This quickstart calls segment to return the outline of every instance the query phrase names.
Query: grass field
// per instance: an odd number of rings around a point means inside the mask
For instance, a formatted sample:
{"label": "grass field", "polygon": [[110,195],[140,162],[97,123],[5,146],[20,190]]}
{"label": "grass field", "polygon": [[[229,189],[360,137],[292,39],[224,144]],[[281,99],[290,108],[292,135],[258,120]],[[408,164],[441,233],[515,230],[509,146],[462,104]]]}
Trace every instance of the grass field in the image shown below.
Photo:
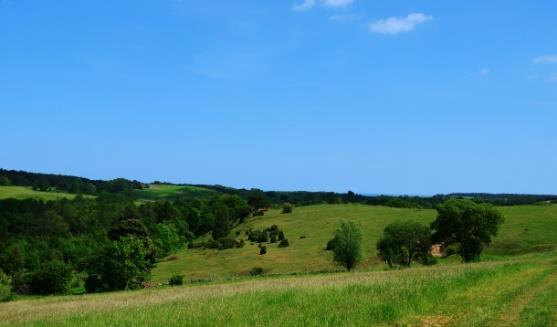
{"label": "grass field", "polygon": [[72,199],[76,196],[75,194],[60,192],[48,192],[34,191],[31,187],[15,186],[0,186],[0,200],[5,199],[11,198],[18,199],[30,199],[28,198],[47,200],[59,200],[64,198],[68,199]]}
{"label": "grass field", "polygon": [[414,268],[392,271],[337,273],[281,277],[253,277],[233,282],[208,284],[91,295],[40,298],[0,304],[0,325],[22,326],[26,325],[43,326],[235,326],[475,326],[553,326],[557,321],[557,252],[548,252],[507,258],[501,261]]}
{"label": "grass field", "polygon": [[[245,224],[234,229],[232,234],[241,233],[237,238],[246,238],[244,233],[248,228],[261,229],[277,224],[285,233],[291,244],[289,248],[278,248],[278,244],[267,244],[268,253],[260,256],[257,245],[247,242],[245,248],[224,250],[192,249],[184,249],[177,254],[178,260],[159,262],[153,272],[152,282],[163,282],[173,275],[182,274],[188,279],[223,279],[246,274],[254,267],[262,267],[269,273],[280,273],[330,271],[341,269],[332,263],[332,252],[323,250],[340,220],[352,220],[361,224],[364,231],[364,244],[366,259],[357,269],[361,271],[380,270],[385,267],[376,256],[375,245],[386,225],[397,220],[415,220],[429,225],[437,213],[433,210],[400,209],[386,207],[359,205],[319,205],[296,208],[293,214],[283,215],[277,210],[271,210],[265,216],[251,219]],[[557,206],[547,205],[504,207],[500,208],[507,219],[493,245],[485,252],[484,259],[493,259],[507,255],[550,250],[557,246]],[[448,260],[441,260],[441,265],[458,261],[456,257]]]}
{"label": "grass field", "polygon": [[133,193],[137,199],[146,200],[160,200],[165,199],[172,200],[177,198],[182,197],[210,195],[215,193],[215,191],[206,188],[188,185],[155,184],[150,184],[149,187],[141,190],[137,190]]}

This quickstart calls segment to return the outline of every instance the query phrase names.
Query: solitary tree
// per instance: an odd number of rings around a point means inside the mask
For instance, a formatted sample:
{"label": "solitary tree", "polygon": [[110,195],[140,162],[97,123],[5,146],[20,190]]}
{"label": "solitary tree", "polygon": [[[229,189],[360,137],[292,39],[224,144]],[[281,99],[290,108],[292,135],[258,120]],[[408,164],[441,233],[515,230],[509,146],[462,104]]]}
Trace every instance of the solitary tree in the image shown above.
{"label": "solitary tree", "polygon": [[478,204],[472,201],[463,199],[451,199],[442,204],[437,207],[438,214],[437,219],[430,225],[435,232],[432,237],[433,242],[444,242],[445,246],[453,244],[457,246],[457,252],[461,257],[464,262],[478,261],[485,246],[491,243],[492,237],[496,236],[499,226],[504,220],[502,214],[492,206],[487,204]]}
{"label": "solitary tree", "polygon": [[335,247],[333,248],[334,254],[334,261],[346,267],[349,272],[362,258],[362,230],[355,222],[342,222],[335,232],[334,239],[335,237]]}
{"label": "solitary tree", "polygon": [[403,266],[410,266],[413,260],[421,260],[426,262],[431,253],[430,228],[419,223],[415,222],[396,222],[387,226],[384,230],[383,236],[377,244],[378,255],[391,267],[396,265]]}

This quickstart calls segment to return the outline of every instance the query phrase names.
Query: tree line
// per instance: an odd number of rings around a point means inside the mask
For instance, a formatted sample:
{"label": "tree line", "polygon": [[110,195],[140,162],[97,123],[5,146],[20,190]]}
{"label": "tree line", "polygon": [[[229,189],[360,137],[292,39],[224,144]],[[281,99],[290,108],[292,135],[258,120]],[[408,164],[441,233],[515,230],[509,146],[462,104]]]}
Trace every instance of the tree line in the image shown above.
{"label": "tree line", "polygon": [[[247,201],[254,208],[261,209],[280,206],[284,203],[290,203],[296,206],[323,204],[355,203],[403,208],[413,208],[432,209],[449,199],[458,198],[466,198],[478,203],[489,203],[497,205],[515,205],[532,204],[540,202],[557,202],[557,195],[502,194],[474,193],[464,193],[442,194],[431,196],[363,195],[349,191],[345,193],[331,192],[283,191],[265,191],[258,189],[240,189],[218,185],[204,185],[193,185],[216,191],[218,193],[236,195]],[[45,191],[56,190],[78,194],[97,195],[103,193],[122,193],[144,188],[148,185],[135,180],[120,178],[108,181],[102,180],[92,180],[81,177],[50,174],[34,173],[22,171],[0,169],[0,186],[10,185],[32,187],[37,190]],[[211,194],[199,194],[199,197],[211,197]],[[183,196],[177,196],[171,200],[180,200]],[[187,186],[188,184],[177,184]]]}
{"label": "tree line", "polygon": [[96,195],[104,192],[113,193],[118,193],[143,188],[144,184],[138,181],[121,178],[108,181],[102,180],[92,180],[81,177],[51,174],[33,173],[22,171],[0,169],[0,186],[27,186],[40,191],[50,191],[55,190],[78,194]]}

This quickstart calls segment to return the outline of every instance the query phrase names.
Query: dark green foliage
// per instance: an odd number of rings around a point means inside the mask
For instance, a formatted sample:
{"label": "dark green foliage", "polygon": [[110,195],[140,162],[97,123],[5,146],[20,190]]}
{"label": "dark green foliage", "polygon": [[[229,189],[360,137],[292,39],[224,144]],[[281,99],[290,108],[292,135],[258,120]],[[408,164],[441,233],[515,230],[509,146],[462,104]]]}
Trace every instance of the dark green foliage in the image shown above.
{"label": "dark green foliage", "polygon": [[223,238],[216,240],[212,239],[204,243],[202,243],[202,247],[212,249],[216,249],[221,250],[233,248],[240,248],[244,246],[245,244],[244,240],[242,239],[239,241],[229,238]]}
{"label": "dark green foliage", "polygon": [[11,183],[9,179],[5,176],[0,176],[0,186],[7,186],[11,185]]}
{"label": "dark green foliage", "polygon": [[288,240],[289,239],[283,238],[285,239],[282,239],[279,243],[278,247],[281,248],[288,247],[290,244]]}
{"label": "dark green foliage", "polygon": [[263,230],[255,230],[249,229],[246,233],[249,241],[261,243],[268,243],[266,242],[274,243],[285,238],[284,233],[277,225],[272,225],[272,226]]}
{"label": "dark green foliage", "polygon": [[223,204],[219,204],[215,209],[215,225],[212,233],[213,239],[218,239],[226,237],[230,231],[231,227],[229,216],[230,215],[228,207]]}
{"label": "dark green foliage", "polygon": [[504,220],[502,214],[492,206],[487,204],[478,204],[470,200],[458,199],[453,199],[447,201],[437,207],[438,214],[437,219],[430,225],[435,232],[432,237],[434,242],[443,242],[445,246],[458,245],[457,251],[464,262],[470,262],[479,260],[484,247],[492,242],[492,237],[496,236],[499,227]]}
{"label": "dark green foliage", "polygon": [[260,216],[264,216],[265,211],[262,209],[257,209],[259,210],[254,210],[252,213],[253,216],[255,217]]}
{"label": "dark green foliage", "polygon": [[10,301],[13,297],[12,286],[12,281],[11,277],[6,274],[0,269],[0,302]]}
{"label": "dark green foliage", "polygon": [[184,285],[183,284],[183,280],[184,276],[182,275],[174,275],[176,276],[172,276],[169,280],[169,285],[174,286]]}
{"label": "dark green foliage", "polygon": [[288,214],[293,212],[293,205],[291,203],[285,202],[282,207],[282,213],[284,214]]}
{"label": "dark green foliage", "polygon": [[342,222],[335,232],[334,238],[336,239],[334,249],[334,261],[346,267],[348,271],[351,271],[354,266],[362,259],[362,228],[353,222]]}
{"label": "dark green foliage", "polygon": [[378,255],[391,267],[398,266],[410,266],[412,262],[417,260],[426,263],[431,263],[431,239],[430,241],[431,229],[416,222],[396,222],[387,226],[384,230],[384,234],[377,244]]}
{"label": "dark green foliage", "polygon": [[263,275],[265,273],[263,268],[259,267],[255,267],[250,270],[250,275],[252,276],[256,276]]}
{"label": "dark green foliage", "polygon": [[41,268],[34,272],[31,276],[31,285],[33,293],[42,294],[65,294],[68,290],[70,281],[72,277],[72,269],[62,261],[58,260],[54,260],[42,264]]}
{"label": "dark green foliage", "polygon": [[146,250],[142,240],[133,235],[127,235],[115,241],[112,241],[110,246],[106,248],[104,253],[90,262],[89,275],[86,281],[86,287],[88,292],[95,292],[115,290],[133,289],[140,288],[143,282],[148,275],[150,265],[146,255]]}
{"label": "dark green foliage", "polygon": [[156,252],[158,258],[164,257],[178,250],[183,246],[183,242],[176,230],[173,224],[168,224],[160,223],[156,224],[151,235]]}
{"label": "dark green foliage", "polygon": [[270,203],[266,195],[263,191],[255,189],[252,190],[247,192],[247,201],[248,203],[254,210],[265,209],[270,207]]}
{"label": "dark green foliage", "polygon": [[266,245],[265,247],[264,245],[260,247],[260,253],[258,254],[263,255],[267,253],[267,250]]}
{"label": "dark green foliage", "polygon": [[336,239],[334,236],[332,239],[328,241],[326,246],[325,250],[333,251],[335,247],[336,243]]}
{"label": "dark green foliage", "polygon": [[145,241],[148,237],[148,233],[147,229],[143,223],[139,219],[131,218],[126,218],[115,223],[110,230],[108,235],[111,240],[117,240],[124,236],[131,235],[135,236],[143,241]]}

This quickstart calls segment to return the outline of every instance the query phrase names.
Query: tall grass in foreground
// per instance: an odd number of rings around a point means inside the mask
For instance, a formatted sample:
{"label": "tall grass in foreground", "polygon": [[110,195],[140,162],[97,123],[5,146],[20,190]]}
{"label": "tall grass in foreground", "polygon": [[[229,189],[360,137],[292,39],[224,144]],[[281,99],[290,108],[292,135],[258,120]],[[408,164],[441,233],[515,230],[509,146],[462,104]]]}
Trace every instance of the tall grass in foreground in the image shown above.
{"label": "tall grass in foreground", "polygon": [[[540,321],[554,321],[555,307],[550,307],[557,289],[557,279],[553,273],[555,268],[547,259],[532,261],[485,263],[383,272],[351,273],[269,279],[254,279],[237,283],[172,288],[65,298],[59,297],[10,303],[0,305],[0,322],[13,325],[64,326],[86,325],[91,326],[130,326],[141,325],[164,326],[245,326],[339,326],[400,325],[452,325],[505,326],[517,323],[528,325],[529,317],[535,317]],[[531,297],[525,292],[532,287],[548,293],[541,297]],[[512,321],[508,321],[505,310],[519,313]]]}

